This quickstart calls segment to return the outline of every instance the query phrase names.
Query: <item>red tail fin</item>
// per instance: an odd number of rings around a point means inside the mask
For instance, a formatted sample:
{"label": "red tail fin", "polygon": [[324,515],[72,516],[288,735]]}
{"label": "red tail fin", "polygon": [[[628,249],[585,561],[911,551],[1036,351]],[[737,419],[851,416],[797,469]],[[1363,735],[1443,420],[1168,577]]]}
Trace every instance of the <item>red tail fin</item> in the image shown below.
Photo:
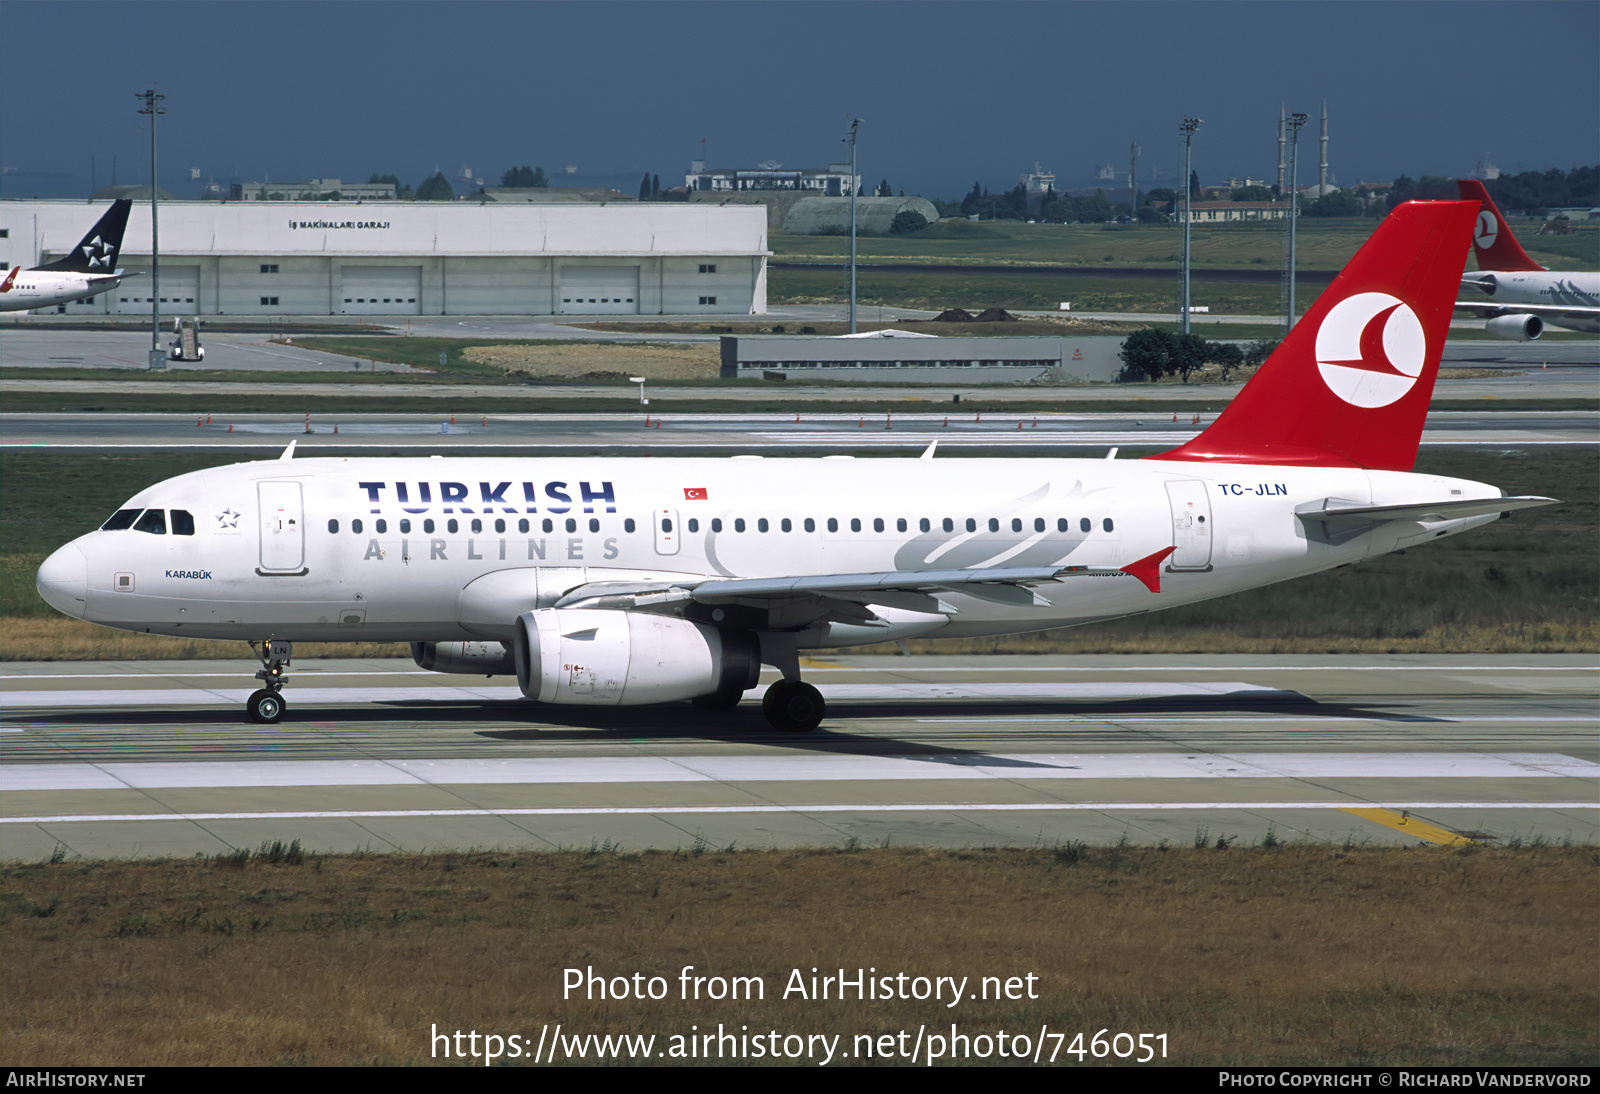
{"label": "red tail fin", "polygon": [[1482,271],[1541,271],[1546,269],[1532,260],[1521,247],[1482,183],[1474,179],[1460,179],[1457,184],[1462,199],[1480,203],[1480,211],[1473,235],[1473,248],[1478,267]]}
{"label": "red tail fin", "polygon": [[1409,470],[1413,466],[1478,207],[1468,202],[1409,202],[1397,208],[1383,222],[1209,429],[1185,445],[1151,458],[1160,459]]}

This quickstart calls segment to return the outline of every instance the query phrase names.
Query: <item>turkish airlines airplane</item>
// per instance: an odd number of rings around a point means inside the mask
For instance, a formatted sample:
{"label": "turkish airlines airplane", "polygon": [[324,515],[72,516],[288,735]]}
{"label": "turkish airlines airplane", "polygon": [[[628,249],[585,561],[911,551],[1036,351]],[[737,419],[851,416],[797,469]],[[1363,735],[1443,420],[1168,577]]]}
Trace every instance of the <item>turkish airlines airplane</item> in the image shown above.
{"label": "turkish airlines airplane", "polygon": [[1589,333],[1600,333],[1600,272],[1552,272],[1534,262],[1521,247],[1481,181],[1463,178],[1457,182],[1461,198],[1481,203],[1472,240],[1479,272],[1463,275],[1462,287],[1477,289],[1493,298],[1493,304],[1470,300],[1457,302],[1456,307],[1488,319],[1487,332],[1507,340],[1527,341],[1539,338],[1546,324]]}
{"label": "turkish airlines airplane", "polygon": [[55,551],[37,572],[38,591],[61,612],[108,626],[169,635],[259,640],[263,685],[247,702],[251,719],[274,723],[284,714],[283,677],[295,641],[407,640],[420,667],[447,673],[514,675],[526,697],[546,703],[599,706],[695,701],[712,708],[735,705],[766,663],[783,674],[764,694],[764,714],[779,729],[811,730],[825,714],[821,693],[801,680],[800,651],[926,636],[988,636],[1101,621],[1186,604],[1351,563],[1469,529],[1551,499],[1509,496],[1486,484],[1411,472],[1477,208],[1468,202],[1406,204],[1390,216],[1214,424],[1180,448],[1142,459],[936,459],[932,444],[920,458],[294,458],[292,443],[280,458],[185,474],[140,491],[99,528]]}
{"label": "turkish airlines airplane", "polygon": [[85,237],[63,259],[33,268],[14,267],[0,283],[0,311],[21,311],[48,307],[90,297],[118,286],[125,275],[116,265],[132,201],[124,199],[115,201]]}

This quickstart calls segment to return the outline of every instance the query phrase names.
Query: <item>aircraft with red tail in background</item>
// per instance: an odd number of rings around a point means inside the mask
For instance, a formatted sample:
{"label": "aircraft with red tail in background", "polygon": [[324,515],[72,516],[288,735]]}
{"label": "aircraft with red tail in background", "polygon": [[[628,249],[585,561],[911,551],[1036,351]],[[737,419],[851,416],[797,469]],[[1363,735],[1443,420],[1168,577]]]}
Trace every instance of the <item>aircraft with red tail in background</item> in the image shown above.
{"label": "aircraft with red tail in background", "polygon": [[1510,340],[1529,341],[1539,338],[1546,324],[1587,333],[1600,333],[1600,272],[1588,271],[1567,272],[1551,271],[1533,261],[1522,248],[1481,181],[1473,179],[1457,180],[1461,198],[1479,203],[1480,209],[1473,235],[1473,248],[1479,270],[1462,276],[1463,288],[1486,293],[1490,301],[1462,300],[1455,307],[1489,320],[1486,327],[1489,334]]}

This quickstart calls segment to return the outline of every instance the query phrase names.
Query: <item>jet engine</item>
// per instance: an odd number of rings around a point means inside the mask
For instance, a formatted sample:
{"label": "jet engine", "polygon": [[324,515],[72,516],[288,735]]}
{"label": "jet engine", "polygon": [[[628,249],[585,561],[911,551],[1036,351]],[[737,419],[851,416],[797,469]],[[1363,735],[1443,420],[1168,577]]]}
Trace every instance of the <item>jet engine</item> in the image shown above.
{"label": "jet engine", "polygon": [[546,608],[526,612],[517,619],[513,655],[519,686],[528,699],[563,705],[638,705],[712,697],[734,700],[759,680],[759,643],[753,632],[719,629],[680,618],[619,610]]}
{"label": "jet engine", "polygon": [[516,671],[511,651],[500,642],[486,641],[458,641],[445,643],[413,642],[411,648],[414,661],[422,669],[435,672],[486,675],[513,675]]}
{"label": "jet engine", "polygon": [[1537,316],[1530,314],[1515,314],[1503,316],[1489,320],[1486,327],[1488,333],[1498,338],[1515,341],[1529,341],[1538,339],[1543,332],[1545,322]]}

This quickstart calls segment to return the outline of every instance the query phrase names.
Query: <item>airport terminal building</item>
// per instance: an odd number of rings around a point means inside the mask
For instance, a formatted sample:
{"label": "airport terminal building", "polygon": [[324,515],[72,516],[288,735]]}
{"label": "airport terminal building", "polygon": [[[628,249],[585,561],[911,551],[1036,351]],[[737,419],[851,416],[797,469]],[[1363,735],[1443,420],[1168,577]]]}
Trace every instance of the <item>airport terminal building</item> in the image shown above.
{"label": "airport terminal building", "polygon": [[[762,314],[766,313],[767,217],[760,207],[664,203],[533,205],[465,202],[171,202],[159,206],[159,297],[167,315],[451,315]],[[104,211],[104,204],[69,201],[0,201],[0,260],[9,268],[53,261],[78,242]],[[134,205],[119,264],[131,274],[115,291],[47,310],[86,315],[151,312],[151,220],[148,204]]]}

